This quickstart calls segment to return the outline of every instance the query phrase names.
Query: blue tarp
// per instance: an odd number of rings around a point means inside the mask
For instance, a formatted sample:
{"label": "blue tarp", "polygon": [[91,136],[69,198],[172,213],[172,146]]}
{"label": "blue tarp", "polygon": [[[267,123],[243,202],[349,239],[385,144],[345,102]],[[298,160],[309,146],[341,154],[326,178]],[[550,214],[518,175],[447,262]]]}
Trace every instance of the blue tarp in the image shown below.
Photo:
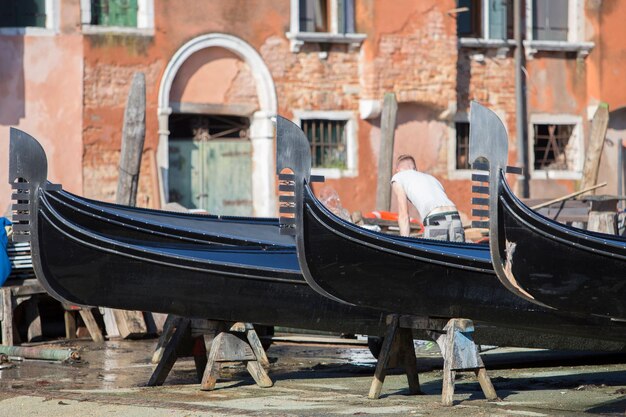
{"label": "blue tarp", "polygon": [[8,238],[6,232],[5,226],[11,225],[11,222],[6,218],[0,216],[0,286],[2,286],[11,272],[11,267],[7,252],[7,248]]}

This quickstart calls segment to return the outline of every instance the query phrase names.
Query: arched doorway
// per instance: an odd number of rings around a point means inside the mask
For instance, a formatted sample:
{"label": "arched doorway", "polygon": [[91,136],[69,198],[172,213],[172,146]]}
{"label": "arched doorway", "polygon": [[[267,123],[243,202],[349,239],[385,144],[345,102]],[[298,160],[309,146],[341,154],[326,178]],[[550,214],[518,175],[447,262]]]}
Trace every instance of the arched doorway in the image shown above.
{"label": "arched doorway", "polygon": [[[262,58],[249,44],[234,36],[223,34],[209,34],[192,39],[177,51],[168,64],[162,78],[159,91],[159,137],[158,160],[162,203],[172,201],[170,194],[172,173],[169,162],[175,161],[177,171],[185,168],[180,166],[181,161],[189,164],[189,168],[196,169],[187,182],[176,175],[178,189],[194,194],[184,197],[189,204],[205,205],[216,201],[214,193],[227,192],[232,194],[221,200],[226,202],[218,209],[219,214],[251,214],[257,216],[276,216],[273,129],[272,118],[276,115],[277,103],[273,80]],[[229,187],[225,179],[245,173],[249,172],[249,186],[243,181],[236,181],[241,187]],[[232,94],[224,90],[226,84],[231,86],[239,83],[245,94]],[[187,159],[170,155],[171,149],[190,154]],[[213,194],[208,196],[204,189],[208,181],[213,181]],[[240,206],[250,200],[249,212]],[[219,156],[235,157],[228,162]],[[245,188],[249,188],[250,197],[245,197]],[[253,99],[246,89],[256,93]],[[215,181],[221,182],[223,187],[216,187]],[[230,77],[228,84],[223,82]],[[194,184],[192,175],[196,176]]]}

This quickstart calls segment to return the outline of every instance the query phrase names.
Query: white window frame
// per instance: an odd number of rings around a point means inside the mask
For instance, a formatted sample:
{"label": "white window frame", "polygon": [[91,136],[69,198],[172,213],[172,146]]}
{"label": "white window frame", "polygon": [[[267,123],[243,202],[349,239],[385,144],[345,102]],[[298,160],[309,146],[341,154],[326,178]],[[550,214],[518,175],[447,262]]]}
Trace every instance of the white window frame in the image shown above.
{"label": "white window frame", "polygon": [[472,169],[457,169],[456,164],[457,139],[456,138],[456,123],[461,122],[469,123],[469,117],[467,113],[463,112],[457,112],[453,119],[448,122],[448,155],[447,159],[448,165],[448,178],[451,180],[466,180],[471,179]]}
{"label": "white window frame", "polygon": [[[525,19],[526,23],[526,38],[524,41],[524,47],[528,59],[532,59],[537,52],[544,51],[576,52],[578,57],[584,57],[588,55],[591,50],[595,46],[594,42],[585,42],[584,4],[584,0],[568,0],[568,37],[567,41],[542,41],[533,39],[532,0],[526,1]],[[482,37],[475,38],[469,37],[463,37],[459,38],[459,46],[467,48],[489,48],[500,49],[506,52],[510,48],[515,46],[514,39],[499,40],[501,39],[489,39],[489,0],[482,0],[482,10],[481,22],[482,28]]]}
{"label": "white window frame", "polygon": [[90,0],[80,0],[82,29],[83,33],[88,34],[111,33],[130,34],[154,36],[154,0],[138,0],[137,5],[137,27],[130,27],[95,25],[91,24],[92,13]]}
{"label": "white window frame", "polygon": [[300,127],[302,120],[316,119],[337,120],[346,121],[345,131],[346,133],[346,169],[332,168],[312,168],[310,172],[314,175],[322,175],[326,178],[331,179],[350,178],[358,176],[358,132],[357,113],[350,111],[320,111],[294,110],[292,121]]}
{"label": "white window frame", "polygon": [[300,51],[304,43],[341,43],[348,44],[350,49],[354,50],[358,49],[367,36],[365,34],[353,33],[338,33],[338,14],[337,12],[338,4],[336,0],[331,0],[330,14],[331,32],[308,32],[300,31],[300,15],[299,0],[290,0],[290,31],[286,33],[286,37],[290,40],[290,48],[292,52],[296,53]]}
{"label": "white window frame", "polygon": [[[562,114],[540,114],[530,114],[528,129],[529,137],[528,151],[530,176],[532,180],[539,179],[546,180],[561,179],[578,180],[582,178],[584,159],[583,119],[582,116]],[[574,162],[575,166],[574,170],[534,170],[534,125],[536,124],[567,124],[574,125],[570,142],[573,140],[574,152],[576,153]]]}
{"label": "white window frame", "polygon": [[45,27],[8,27],[0,28],[0,35],[14,36],[16,35],[39,36],[51,36],[59,33],[60,13],[60,0],[45,0],[45,4],[46,20]]}

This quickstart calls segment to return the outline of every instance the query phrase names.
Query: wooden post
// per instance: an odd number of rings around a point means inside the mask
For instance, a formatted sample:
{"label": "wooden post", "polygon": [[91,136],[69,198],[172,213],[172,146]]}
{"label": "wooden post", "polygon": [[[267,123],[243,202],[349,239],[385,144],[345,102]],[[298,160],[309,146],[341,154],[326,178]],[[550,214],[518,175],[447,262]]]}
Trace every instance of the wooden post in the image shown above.
{"label": "wooden post", "polygon": [[104,338],[102,333],[100,329],[90,308],[82,308],[78,311],[93,341],[97,343],[104,343]]}
{"label": "wooden post", "polygon": [[386,375],[388,369],[399,365],[403,366],[408,380],[410,394],[421,394],[412,334],[410,329],[400,327],[400,316],[396,314],[387,317],[387,329],[376,368],[374,378],[370,387],[368,398],[377,400],[380,396]]}
{"label": "wooden post", "polygon": [[591,127],[590,136],[583,169],[583,178],[579,188],[582,189],[595,185],[597,181],[601,156],[609,120],[609,111],[608,104],[604,103],[600,103],[592,120]]}
{"label": "wooden post", "polygon": [[129,94],[128,95],[124,117],[119,172],[119,177],[116,198],[116,203],[125,205],[135,206],[142,154],[145,137],[145,117],[146,95],[145,77],[143,73],[137,71],[133,77]]}
{"label": "wooden post", "polygon": [[2,296],[2,344],[6,346],[10,346],[14,345],[13,330],[13,299],[11,289],[7,287],[0,289]]}
{"label": "wooden post", "polygon": [[379,153],[377,189],[376,198],[376,210],[389,210],[391,201],[391,186],[390,181],[392,176],[393,166],[393,157],[395,130],[398,106],[395,93],[385,93],[381,118],[381,137]]}
{"label": "wooden post", "polygon": [[[135,207],[142,155],[145,138],[145,122],[146,94],[145,75],[141,72],[136,72],[133,77],[127,100],[124,117],[118,182],[116,198],[116,203]],[[120,335],[124,338],[145,334],[147,329],[142,313],[137,311],[131,311],[115,310],[114,315]]]}

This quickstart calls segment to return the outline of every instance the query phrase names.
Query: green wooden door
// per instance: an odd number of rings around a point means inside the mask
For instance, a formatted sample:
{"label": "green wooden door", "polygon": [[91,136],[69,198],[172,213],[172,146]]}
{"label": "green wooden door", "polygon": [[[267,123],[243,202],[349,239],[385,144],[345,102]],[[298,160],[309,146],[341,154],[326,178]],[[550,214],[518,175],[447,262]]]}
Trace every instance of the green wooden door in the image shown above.
{"label": "green wooden door", "polygon": [[246,140],[218,140],[196,141],[189,139],[170,140],[170,152],[169,183],[170,201],[176,201],[188,208],[202,209],[212,214],[240,216],[252,216],[251,157],[251,143]]}

